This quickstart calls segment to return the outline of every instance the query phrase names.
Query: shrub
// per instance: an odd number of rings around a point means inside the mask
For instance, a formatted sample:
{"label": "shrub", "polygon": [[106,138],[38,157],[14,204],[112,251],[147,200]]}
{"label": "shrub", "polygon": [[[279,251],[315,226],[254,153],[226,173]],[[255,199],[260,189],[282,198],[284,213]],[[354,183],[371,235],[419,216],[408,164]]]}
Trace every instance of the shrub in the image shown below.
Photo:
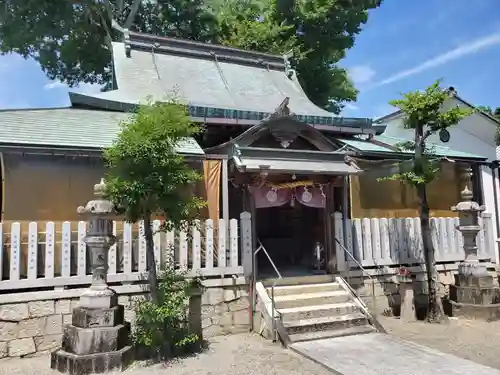
{"label": "shrub", "polygon": [[189,319],[188,302],[193,292],[199,290],[201,284],[196,280],[188,280],[171,268],[161,273],[158,284],[157,295],[158,300],[156,303],[151,300],[142,301],[134,307],[136,317],[133,333],[133,340],[139,352],[143,355],[155,360],[166,359],[195,352],[200,349],[201,339],[196,333],[190,331]]}

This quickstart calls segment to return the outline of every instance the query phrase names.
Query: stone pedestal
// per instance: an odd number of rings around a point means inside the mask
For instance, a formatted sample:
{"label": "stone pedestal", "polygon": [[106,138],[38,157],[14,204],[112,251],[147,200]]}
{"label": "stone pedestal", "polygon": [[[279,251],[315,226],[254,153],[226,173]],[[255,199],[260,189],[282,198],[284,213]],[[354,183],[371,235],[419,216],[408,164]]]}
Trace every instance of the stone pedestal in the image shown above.
{"label": "stone pedestal", "polygon": [[133,350],[130,344],[130,326],[124,322],[124,310],[123,306],[116,305],[111,307],[92,309],[84,307],[76,307],[72,313],[72,324],[65,326],[63,335],[62,348],[51,354],[51,368],[71,374],[86,374],[107,372],[113,370],[123,370],[133,359]]}
{"label": "stone pedestal", "polygon": [[113,214],[112,204],[103,198],[105,188],[104,181],[94,186],[94,191],[97,199],[88,202],[85,208],[80,206],[77,212],[90,215],[88,232],[85,238],[85,242],[91,254],[92,284],[80,297],[79,306],[72,311],[72,324],[65,326],[63,334],[62,347],[51,354],[51,368],[73,375],[79,375],[108,372],[114,370],[123,370],[133,359],[133,350],[130,344],[130,326],[124,322],[124,307],[117,304],[117,294],[107,286],[108,252],[110,247],[114,244],[116,239],[113,233],[113,223],[109,217]]}
{"label": "stone pedestal", "polygon": [[456,283],[450,287],[452,311],[453,316],[460,316],[479,319],[489,321],[500,319],[500,289],[496,284],[493,276],[486,271],[481,275],[465,275],[458,273]]}
{"label": "stone pedestal", "polygon": [[459,273],[457,278],[456,289],[456,301],[462,303],[485,305],[500,303],[499,298],[499,293],[500,291],[494,280],[493,276],[486,271],[483,275],[472,275],[466,276]]}

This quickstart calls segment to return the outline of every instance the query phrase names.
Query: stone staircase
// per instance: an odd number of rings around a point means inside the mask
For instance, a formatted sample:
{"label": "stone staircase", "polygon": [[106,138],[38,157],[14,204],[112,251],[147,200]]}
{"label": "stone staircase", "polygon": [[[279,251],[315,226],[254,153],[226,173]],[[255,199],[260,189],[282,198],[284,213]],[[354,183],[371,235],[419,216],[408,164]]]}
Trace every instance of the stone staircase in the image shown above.
{"label": "stone staircase", "polygon": [[[351,292],[343,280],[332,276],[312,276],[314,277],[290,278],[283,279],[274,289],[275,312],[277,328],[281,341],[286,345],[306,341],[377,332],[376,328],[370,324],[370,320],[363,305]],[[263,283],[267,296],[271,302],[271,290],[272,280]]]}

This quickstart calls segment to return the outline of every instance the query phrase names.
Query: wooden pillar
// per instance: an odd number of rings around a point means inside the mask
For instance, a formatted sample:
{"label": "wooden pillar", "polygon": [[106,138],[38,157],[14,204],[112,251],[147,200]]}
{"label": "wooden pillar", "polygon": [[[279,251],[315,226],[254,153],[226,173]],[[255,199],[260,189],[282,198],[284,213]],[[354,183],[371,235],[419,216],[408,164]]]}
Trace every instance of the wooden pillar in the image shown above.
{"label": "wooden pillar", "polygon": [[226,223],[226,228],[229,228],[229,190],[228,186],[229,182],[228,171],[228,159],[222,159],[222,183],[221,181],[222,187],[222,217]]}
{"label": "wooden pillar", "polygon": [[229,190],[228,183],[229,185],[228,166],[228,159],[224,158],[221,165],[222,171],[221,181],[222,209],[222,217],[224,221],[225,225],[225,229],[226,249],[230,249],[230,228],[229,205]]}
{"label": "wooden pillar", "polygon": [[344,235],[343,238],[343,244],[345,248],[349,250],[348,246],[347,231],[348,230],[347,225],[347,221],[349,218],[349,183],[350,179],[349,176],[344,176],[343,181],[342,207],[342,231]]}
{"label": "wooden pillar", "polygon": [[325,244],[326,258],[326,269],[327,273],[332,273],[336,272],[336,258],[334,242],[334,222],[332,216],[334,212],[334,186],[330,183],[327,188],[326,200],[325,209],[325,236],[326,240]]}

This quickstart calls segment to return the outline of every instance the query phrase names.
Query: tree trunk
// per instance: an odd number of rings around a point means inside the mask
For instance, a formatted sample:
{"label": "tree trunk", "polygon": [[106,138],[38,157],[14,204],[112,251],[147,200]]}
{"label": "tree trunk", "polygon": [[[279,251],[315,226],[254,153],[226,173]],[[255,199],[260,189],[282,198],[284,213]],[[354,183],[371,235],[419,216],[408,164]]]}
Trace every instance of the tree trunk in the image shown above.
{"label": "tree trunk", "polygon": [[144,217],[144,233],[146,244],[146,258],[148,274],[148,280],[150,288],[150,293],[153,304],[158,302],[157,293],[157,278],[156,265],[154,255],[154,244],[152,228],[151,215],[147,213]]}
{"label": "tree trunk", "polygon": [[[435,251],[432,239],[430,224],[430,211],[427,196],[425,183],[420,183],[415,185],[420,208],[420,217],[422,241],[426,268],[427,283],[428,291],[428,307],[427,318],[429,322],[439,322],[444,316],[441,299],[438,293],[438,274],[435,259]],[[424,171],[425,145],[424,131],[422,124],[418,124],[415,128],[415,143],[414,166],[414,171],[417,176],[422,176]]]}
{"label": "tree trunk", "polygon": [[426,269],[428,292],[428,313],[427,317],[429,322],[439,322],[444,316],[441,299],[438,292],[439,288],[438,281],[438,274],[435,259],[435,251],[432,239],[430,223],[429,205],[427,200],[426,187],[423,183],[422,184],[417,185],[417,193],[420,205],[420,218],[422,238]]}

